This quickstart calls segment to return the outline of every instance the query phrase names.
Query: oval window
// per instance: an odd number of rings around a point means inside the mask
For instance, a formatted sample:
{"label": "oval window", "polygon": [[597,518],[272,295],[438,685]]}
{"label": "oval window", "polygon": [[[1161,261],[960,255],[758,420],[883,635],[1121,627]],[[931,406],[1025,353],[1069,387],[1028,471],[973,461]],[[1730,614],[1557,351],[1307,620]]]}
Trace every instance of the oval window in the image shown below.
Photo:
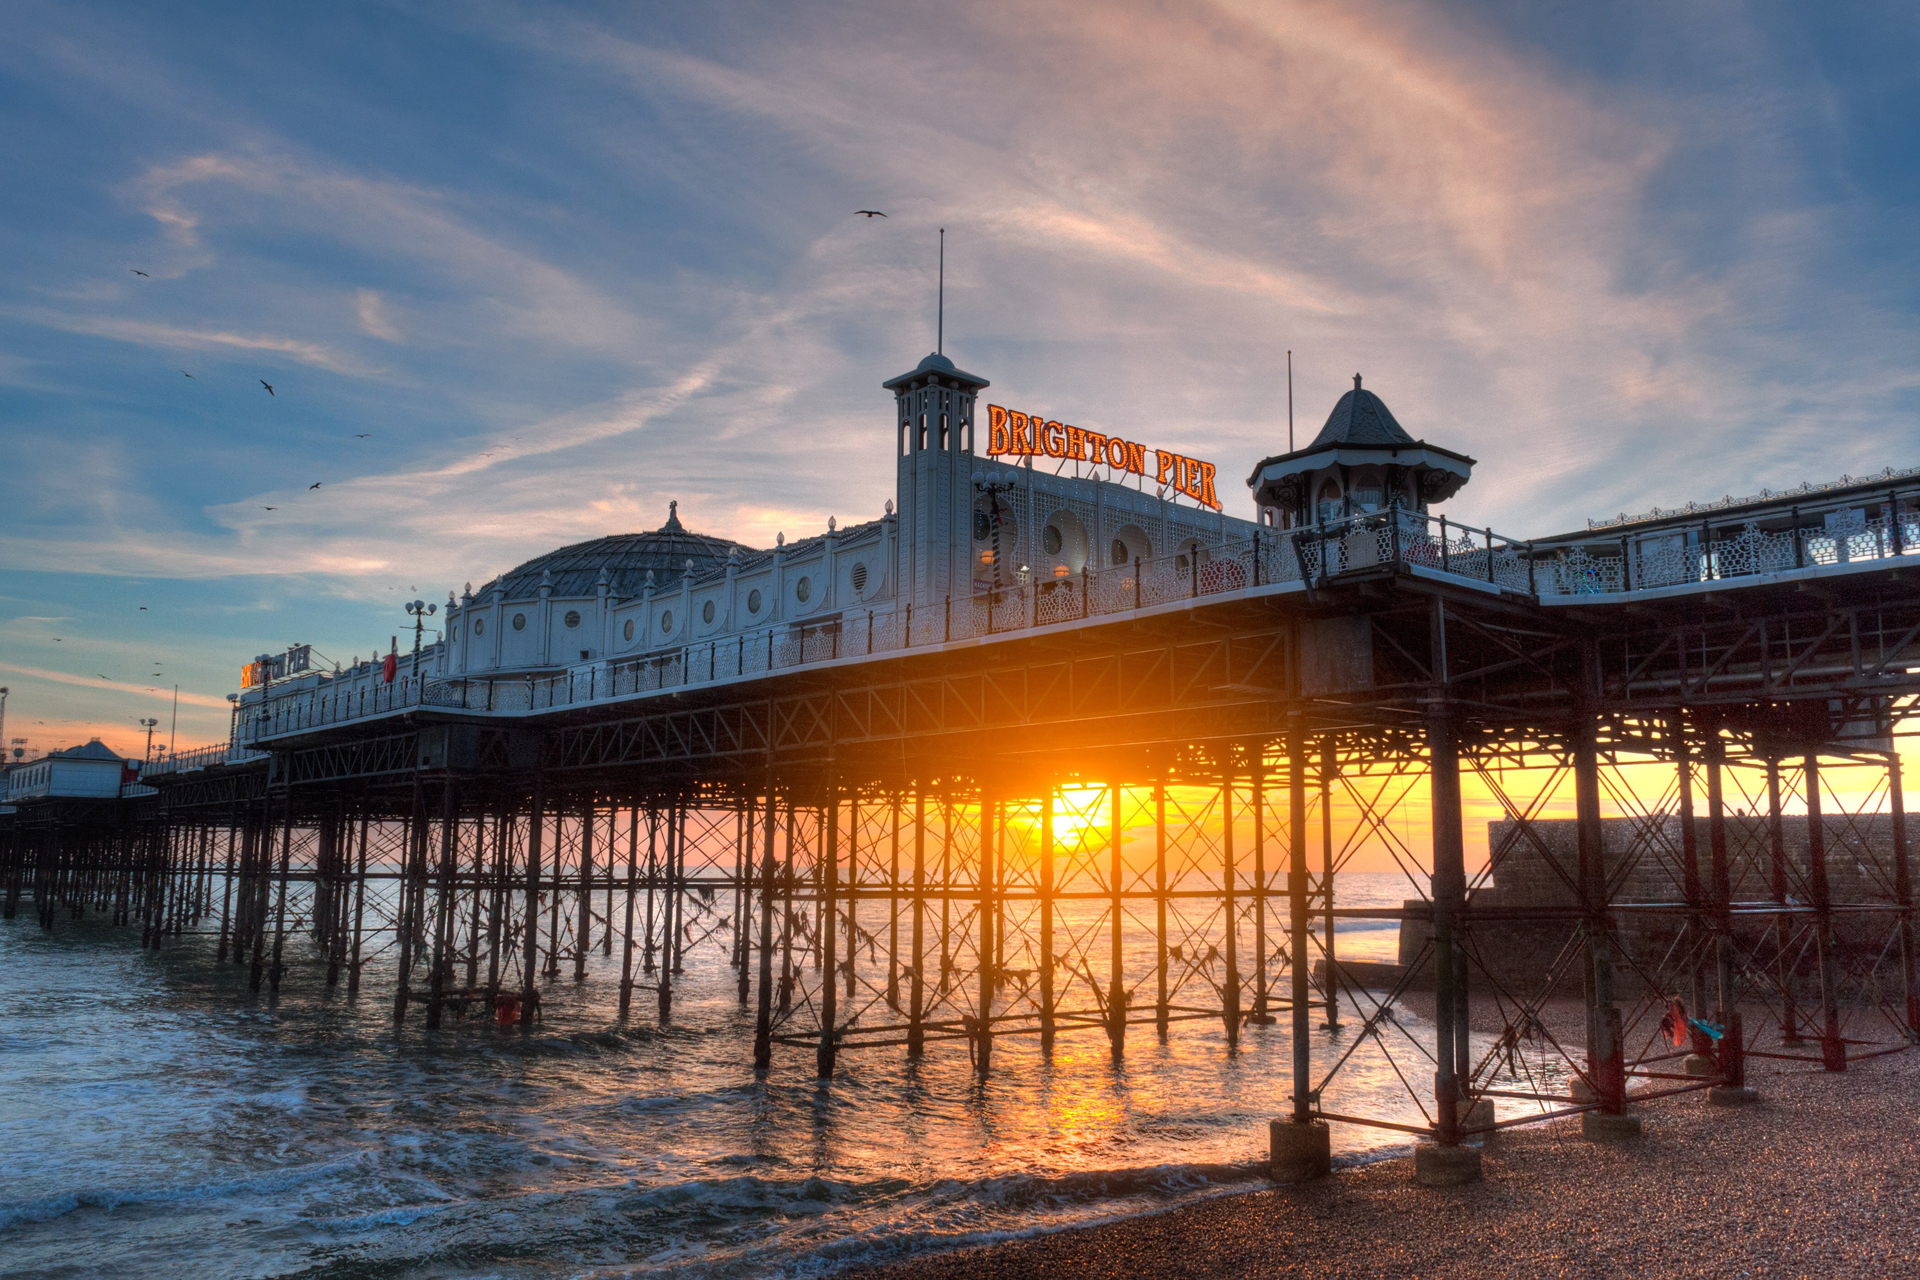
{"label": "oval window", "polygon": [[474,635],[480,635],[484,633],[484,619],[475,619],[473,629]]}
{"label": "oval window", "polygon": [[635,632],[635,625],[633,620],[629,619],[625,621],[623,628],[623,639],[629,642],[633,640]]}
{"label": "oval window", "polygon": [[1129,556],[1128,549],[1124,541],[1115,538],[1111,546],[1111,563],[1116,566],[1128,564]]}
{"label": "oval window", "polygon": [[1050,523],[1045,528],[1043,534],[1043,544],[1045,551],[1048,555],[1056,555],[1060,553],[1064,544],[1063,536],[1058,526]]}
{"label": "oval window", "polygon": [[810,599],[811,589],[810,577],[804,576],[797,581],[795,588],[796,599],[801,603],[805,603]]}
{"label": "oval window", "polygon": [[516,613],[512,619],[512,628],[517,631],[525,629],[526,619],[524,613]]}
{"label": "oval window", "polygon": [[578,611],[570,610],[564,616],[563,621],[566,628],[571,629],[577,628],[580,624],[581,620],[581,616]]}
{"label": "oval window", "polygon": [[716,605],[714,601],[710,600],[704,603],[702,611],[703,622],[710,624],[713,622],[716,615]]}
{"label": "oval window", "polygon": [[663,612],[660,620],[661,630],[665,633],[670,633],[672,627],[673,613],[669,610]]}
{"label": "oval window", "polygon": [[762,599],[760,590],[754,589],[749,592],[747,600],[747,607],[749,612],[756,615],[760,611]]}
{"label": "oval window", "polygon": [[864,593],[868,577],[866,565],[862,562],[856,562],[851,569],[850,578],[853,589],[857,593]]}

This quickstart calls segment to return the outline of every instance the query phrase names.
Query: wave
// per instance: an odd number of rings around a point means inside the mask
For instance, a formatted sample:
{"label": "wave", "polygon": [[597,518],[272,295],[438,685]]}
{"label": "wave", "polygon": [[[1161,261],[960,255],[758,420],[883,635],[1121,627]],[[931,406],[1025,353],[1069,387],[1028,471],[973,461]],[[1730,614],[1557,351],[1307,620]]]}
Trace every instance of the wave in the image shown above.
{"label": "wave", "polygon": [[115,1210],[127,1206],[174,1204],[221,1199],[243,1194],[281,1192],[339,1174],[370,1169],[374,1160],[369,1152],[345,1159],[295,1167],[242,1177],[182,1186],[83,1188],[50,1194],[33,1200],[9,1204],[0,1201],[0,1232],[57,1219],[81,1209]]}

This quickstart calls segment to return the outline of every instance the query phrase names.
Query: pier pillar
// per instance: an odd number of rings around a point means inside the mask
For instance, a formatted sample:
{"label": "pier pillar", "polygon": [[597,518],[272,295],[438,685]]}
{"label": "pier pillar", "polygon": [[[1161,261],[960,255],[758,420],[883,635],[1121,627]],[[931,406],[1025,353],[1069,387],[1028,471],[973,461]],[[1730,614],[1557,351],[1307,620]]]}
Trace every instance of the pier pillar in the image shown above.
{"label": "pier pillar", "polygon": [[[1222,825],[1222,877],[1224,938],[1223,956],[1225,965],[1222,987],[1222,1013],[1228,1046],[1237,1048],[1240,1028],[1240,977],[1237,951],[1238,917],[1234,830],[1234,791],[1233,776],[1230,765],[1221,789]],[[1116,819],[1115,836],[1117,844],[1120,828]]]}
{"label": "pier pillar", "polygon": [[1902,989],[1907,1022],[1906,1031],[1910,1040],[1920,1040],[1920,972],[1916,968],[1916,949],[1913,890],[1909,862],[1901,760],[1897,751],[1889,750],[1887,761],[1892,848],[1895,882],[1895,897],[1900,913],[1897,932]]}
{"label": "pier pillar", "polygon": [[1706,766],[1710,869],[1709,899],[1713,915],[1717,997],[1716,1020],[1723,1029],[1723,1037],[1713,1051],[1721,1082],[1709,1090],[1709,1102],[1724,1106],[1741,1105],[1757,1100],[1757,1093],[1747,1086],[1745,1078],[1745,1042],[1743,1022],[1737,1006],[1731,912],[1732,893],[1723,778],[1725,747],[1716,724],[1706,727],[1702,753]]}
{"label": "pier pillar", "polygon": [[1055,1038],[1055,1020],[1053,959],[1054,955],[1054,789],[1050,782],[1042,798],[1040,825],[1039,872],[1040,898],[1040,946],[1039,969],[1040,1011],[1040,1042],[1043,1055],[1052,1054]]}
{"label": "pier pillar", "polygon": [[[916,784],[914,798],[912,918],[910,925],[910,954],[907,1052],[909,1059],[918,1059],[924,1052],[925,963],[926,957],[924,932],[926,872],[925,848],[926,826],[926,799],[923,786]],[[769,856],[771,849],[771,834],[769,830]]]}
{"label": "pier pillar", "polygon": [[756,1070],[766,1071],[771,1063],[773,916],[777,867],[775,856],[776,799],[772,767],[769,760],[766,776],[766,804],[763,822],[763,847],[760,906],[758,985],[754,1048],[754,1063]]}
{"label": "pier pillar", "polygon": [[1124,1054],[1129,999],[1124,980],[1123,934],[1124,918],[1123,890],[1124,884],[1124,869],[1122,857],[1122,785],[1117,782],[1112,785],[1109,888],[1111,893],[1110,918],[1110,983],[1107,1007],[1111,1052],[1117,1062]]}
{"label": "pier pillar", "polygon": [[[839,803],[835,765],[829,759],[825,811],[825,831],[820,853],[821,913],[817,939],[823,970],[819,995],[819,1041],[816,1053],[817,1076],[825,1080],[834,1074],[837,1055],[837,996],[838,992],[836,956],[838,893]],[[986,920],[986,905],[983,897],[982,907],[983,1003],[989,998],[984,974],[985,956],[990,954]]]}
{"label": "pier pillar", "polygon": [[1832,903],[1827,864],[1818,750],[1806,753],[1803,768],[1809,844],[1809,888],[1815,915],[1816,947],[1822,1015],[1821,1041],[1823,1065],[1828,1072],[1844,1072],[1847,1065],[1847,1052],[1840,1028],[1838,962],[1834,935]]}
{"label": "pier pillar", "polygon": [[1331,782],[1339,773],[1333,740],[1330,736],[1322,739],[1319,778],[1322,856],[1322,887],[1325,897],[1324,904],[1326,1029],[1336,1032],[1340,1026],[1338,1000],[1340,978],[1338,969],[1335,918],[1333,831],[1331,811]]}
{"label": "pier pillar", "polygon": [[[1582,1134],[1592,1140],[1615,1140],[1639,1133],[1640,1118],[1625,1115],[1626,1082],[1621,1015],[1615,1003],[1613,971],[1613,940],[1601,813],[1595,716],[1588,706],[1577,708],[1571,733],[1575,789],[1579,887],[1584,917],[1587,976],[1587,1073],[1600,1108],[1582,1114]],[[1588,670],[1590,683],[1598,673]]]}
{"label": "pier pillar", "polygon": [[543,781],[537,774],[533,786],[529,818],[527,866],[525,888],[523,961],[523,984],[519,1024],[524,1028],[531,1027],[537,1010],[538,950],[539,916],[544,827],[544,792]]}

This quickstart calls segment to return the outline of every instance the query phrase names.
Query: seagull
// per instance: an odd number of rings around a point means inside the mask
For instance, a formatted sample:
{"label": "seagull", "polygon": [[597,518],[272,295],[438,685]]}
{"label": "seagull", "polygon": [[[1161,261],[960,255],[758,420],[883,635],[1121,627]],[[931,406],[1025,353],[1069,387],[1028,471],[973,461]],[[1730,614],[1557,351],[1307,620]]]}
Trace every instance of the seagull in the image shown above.
{"label": "seagull", "polygon": [[272,506],[263,506],[263,510],[269,511],[273,511],[277,509],[276,507]]}
{"label": "seagull", "polygon": [[369,438],[371,433],[356,433],[353,438],[360,439]]}
{"label": "seagull", "polygon": [[884,212],[876,210],[855,210],[856,216],[866,216],[870,220],[874,217],[884,217],[888,216]]}
{"label": "seagull", "polygon": [[194,375],[182,369],[183,374],[186,378],[193,379]]}
{"label": "seagull", "polygon": [[321,487],[323,482],[315,482],[309,486],[309,491],[317,489]]}
{"label": "seagull", "polygon": [[97,678],[105,680],[111,678],[101,673],[97,673]]}
{"label": "seagull", "polygon": [[145,278],[151,278],[148,273],[135,269],[130,269],[132,273]]}
{"label": "seagull", "polygon": [[274,396],[275,394],[273,386],[264,380],[260,380],[260,384],[267,390],[270,396]]}
{"label": "seagull", "polygon": [[148,611],[148,606],[139,606],[139,611]]}

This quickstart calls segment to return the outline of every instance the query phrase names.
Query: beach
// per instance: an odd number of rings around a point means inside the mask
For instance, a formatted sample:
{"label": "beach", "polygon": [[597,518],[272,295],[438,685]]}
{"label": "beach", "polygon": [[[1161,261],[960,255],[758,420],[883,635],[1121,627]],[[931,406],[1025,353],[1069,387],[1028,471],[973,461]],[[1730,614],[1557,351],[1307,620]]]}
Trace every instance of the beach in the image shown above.
{"label": "beach", "polygon": [[1482,1183],[1441,1191],[1414,1185],[1410,1156],[1346,1168],[1315,1184],[1223,1196],[1154,1214],[848,1273],[866,1280],[999,1280],[1004,1277],[1458,1276],[1910,1276],[1920,1268],[1920,1058],[1904,1053],[1855,1063],[1841,1075],[1794,1063],[1750,1062],[1749,1078],[1762,1100],[1746,1108],[1714,1108],[1698,1093],[1635,1107],[1645,1123],[1642,1138],[1610,1146],[1584,1141],[1576,1122],[1558,1121],[1501,1133],[1486,1149]]}

